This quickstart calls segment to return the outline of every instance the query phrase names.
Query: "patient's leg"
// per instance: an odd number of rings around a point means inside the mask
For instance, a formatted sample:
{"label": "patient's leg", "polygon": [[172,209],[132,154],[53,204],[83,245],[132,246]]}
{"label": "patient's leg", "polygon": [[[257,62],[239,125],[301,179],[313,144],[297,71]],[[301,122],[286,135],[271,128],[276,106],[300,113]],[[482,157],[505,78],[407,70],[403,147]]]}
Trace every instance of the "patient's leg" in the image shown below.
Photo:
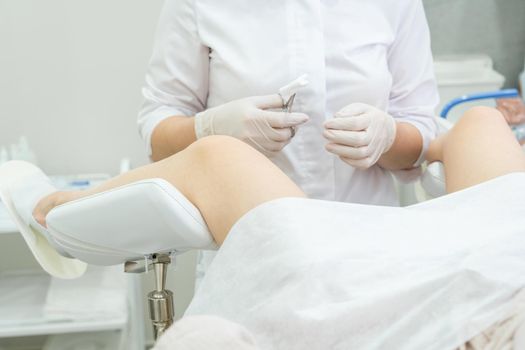
{"label": "patient's leg", "polygon": [[484,107],[476,107],[469,110],[454,126],[450,131],[432,142],[427,155],[427,160],[432,161],[438,160],[444,162],[447,192],[454,192],[512,172],[525,172],[525,155],[515,137],[501,113],[495,109]]}
{"label": "patient's leg", "polygon": [[199,140],[183,151],[161,161],[138,168],[116,177],[93,189],[74,192],[59,192],[45,198],[38,204],[34,212],[35,218],[43,223],[48,212],[54,207],[69,201],[104,191],[126,184],[148,178],[161,178],[170,182],[199,209],[216,241],[222,243],[231,227],[242,215],[259,204],[282,197],[304,197],[303,192],[278,168],[264,156],[244,143],[233,138],[225,136],[211,136]]}

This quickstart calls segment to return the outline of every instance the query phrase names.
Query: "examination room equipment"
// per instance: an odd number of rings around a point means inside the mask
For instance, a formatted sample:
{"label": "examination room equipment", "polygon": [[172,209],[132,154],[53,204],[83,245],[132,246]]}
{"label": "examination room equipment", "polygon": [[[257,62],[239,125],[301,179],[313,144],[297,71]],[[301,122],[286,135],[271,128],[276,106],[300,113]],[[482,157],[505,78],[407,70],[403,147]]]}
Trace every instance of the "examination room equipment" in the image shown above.
{"label": "examination room equipment", "polygon": [[[30,230],[22,233],[40,264],[52,275],[64,278],[74,278],[84,274],[86,263],[96,265],[124,265],[124,273],[135,274],[151,272],[155,277],[155,289],[148,294],[147,302],[155,339],[159,338],[174,321],[174,295],[166,286],[168,267],[175,264],[178,255],[191,249],[208,250],[217,249],[202,217],[196,207],[168,182],[160,179],[152,179],[137,182],[61,206],[49,213],[47,223],[53,237],[46,237],[41,232]],[[443,130],[447,130],[451,125],[446,119],[448,113],[462,104],[475,100],[514,97],[518,94],[516,90],[500,90],[478,94],[472,94],[453,100],[443,109],[442,118],[437,120]],[[429,198],[441,196],[445,192],[443,170],[437,162],[426,168],[422,178],[422,185]],[[216,309],[220,315],[225,311],[208,304],[206,293],[202,292],[196,298],[189,310],[189,314]],[[93,184],[105,178],[85,179],[79,178],[54,179],[58,183],[62,182],[62,188],[80,188]],[[73,266],[54,250],[58,247],[70,252],[74,252],[74,256],[82,261]],[[328,212],[343,211],[344,205],[326,203],[319,206]],[[281,96],[287,101],[285,108],[290,109],[296,93],[281,92]],[[3,195],[2,201],[16,218],[16,213],[8,196]],[[19,168],[30,176],[34,169],[21,163]],[[244,223],[246,230],[257,227],[258,219],[250,224]],[[224,272],[212,272],[211,278],[220,279]],[[269,216],[270,211],[261,210],[261,217]],[[271,212],[280,212],[278,204]],[[445,211],[442,221],[451,213]],[[130,166],[124,161],[123,171]],[[218,282],[221,289],[227,287]],[[307,205],[306,210],[315,210]],[[426,206],[420,205],[423,213]],[[303,76],[299,85],[306,80]],[[288,210],[284,204],[283,213]],[[403,216],[404,211],[400,211],[398,215]]]}
{"label": "examination room equipment", "polygon": [[[281,98],[283,102],[283,106],[282,108],[283,112],[292,113],[293,104],[296,95],[299,90],[309,84],[306,73],[285,86],[279,89],[279,93],[278,93]],[[296,126],[291,128],[292,133],[291,137],[294,137],[296,132]]]}
{"label": "examination room equipment", "polygon": [[[0,350],[189,350],[239,350],[200,340],[218,334],[251,339],[258,345],[244,350],[525,350],[525,195],[525,177],[513,174],[446,196],[444,166],[438,162],[419,164],[438,124],[439,131],[448,131],[470,106],[496,107],[497,98],[514,98],[519,80],[525,89],[525,0],[314,0],[266,1],[168,0],[128,1],[0,0],[0,269]],[[255,134],[270,140],[258,144],[272,152],[260,152],[286,174],[310,199],[284,199],[263,204],[238,220],[218,248],[207,227],[208,216],[234,209],[241,201],[189,196],[186,189],[159,178],[138,181],[56,207],[46,218],[47,231],[37,228],[44,216],[31,219],[11,190],[5,193],[1,165],[18,159],[17,174],[30,177],[37,172],[30,162],[44,171],[57,189],[90,190],[110,178],[128,179],[141,173],[136,168],[159,169],[152,164],[200,139],[194,124],[197,115],[245,98],[269,96],[256,108],[290,119],[303,114],[305,118],[286,128],[269,124],[287,139],[274,139],[271,127]],[[411,171],[389,171],[384,159],[367,173],[326,151],[325,122],[342,116],[336,112],[354,103],[365,103],[418,128],[422,138],[421,152]],[[227,124],[227,117],[242,109],[240,104],[226,111],[211,138],[249,141],[227,132],[248,129],[250,118]],[[220,191],[219,171],[236,153],[234,148],[226,152],[210,152],[217,167],[204,174],[211,187]],[[248,175],[231,186],[245,194],[253,183]],[[199,176],[185,170],[173,175],[192,185]],[[417,132],[400,141],[402,148],[419,142]],[[230,322],[235,331],[228,330],[199,316]],[[515,124],[514,133],[525,141],[525,124]],[[266,175],[269,188],[278,183]],[[498,146],[498,138],[482,137]],[[482,337],[486,343],[468,343]],[[439,116],[447,106],[446,118]]]}
{"label": "examination room equipment", "polygon": [[[160,337],[174,321],[173,292],[166,289],[167,268],[180,253],[193,249],[213,250],[217,248],[198,209],[166,180],[152,179],[136,182],[111,190],[65,204],[52,210],[47,217],[47,224],[52,236],[46,237],[36,230],[21,230],[24,238],[43,267],[51,274],[64,278],[74,278],[84,274],[85,264],[104,265],[124,264],[124,271],[128,273],[141,273],[151,271],[155,274],[155,290],[148,294],[148,305],[155,338]],[[435,227],[442,232],[455,232],[453,225],[461,227],[472,220],[459,217],[453,220],[445,204],[454,199],[456,209],[474,201],[471,196],[491,196],[498,191],[498,183],[502,184],[507,181],[515,182],[518,187],[522,178],[509,176],[505,179],[498,179],[488,192],[464,191],[455,196],[443,197],[443,212],[439,215],[434,212],[425,213],[427,204],[422,203],[410,209],[396,208],[383,209],[387,217],[393,215],[406,226],[408,221],[402,217],[417,212],[423,221],[430,214],[436,222],[448,222],[447,227]],[[265,205],[254,214],[243,220],[240,226],[245,232],[255,230],[261,221],[277,222],[269,216],[285,215],[289,207],[302,207],[306,210],[326,210],[332,212],[344,211],[349,204],[327,203],[308,204],[300,202],[290,205],[285,200],[281,203]],[[220,283],[221,278],[227,283],[226,272],[212,270],[188,311],[190,315],[212,311],[217,314],[227,316],[226,309],[237,307],[227,302],[222,306],[210,304],[207,284],[218,286],[218,290],[229,289],[228,284]],[[517,91],[507,90],[464,96],[446,107],[443,117],[455,106],[473,99],[508,97],[516,97]],[[444,188],[434,189],[444,185],[441,168],[436,176],[423,175],[423,187],[435,196],[444,193]],[[5,190],[10,185],[3,182],[2,200],[13,217],[18,218],[11,199]],[[19,174],[31,178],[35,173],[35,168],[27,163],[21,163],[15,166]],[[82,261],[74,268],[54,248],[59,247]],[[218,266],[234,266],[227,254],[235,255],[234,248],[227,246],[228,253],[221,253],[220,259],[230,261],[226,263],[217,262]],[[500,204],[496,201],[487,207],[470,210],[471,215],[477,215],[484,210],[495,210]],[[317,226],[313,222],[302,224],[288,223],[293,226]],[[488,221],[483,224],[488,235],[491,230]],[[509,308],[508,304],[503,304],[500,312]],[[429,250],[429,257],[438,252]],[[429,229],[425,237],[433,236]],[[364,212],[361,219],[369,215]],[[430,166],[425,172],[432,172]],[[436,214],[444,217],[436,219]],[[24,227],[20,217],[20,227]],[[402,249],[400,255],[407,254]]]}
{"label": "examination room equipment", "polygon": [[485,92],[476,94],[466,95],[458,97],[447,103],[441,112],[440,117],[446,119],[451,109],[463,103],[467,103],[473,101],[492,99],[515,98],[521,97],[517,89],[508,89],[506,90]]}
{"label": "examination room equipment", "polygon": [[[137,289],[138,284],[136,279],[126,277],[119,266],[105,267],[90,266],[80,278],[73,280],[64,280],[27,266],[33,261],[33,256],[19,253],[18,260],[10,264],[3,265],[13,248],[13,240],[18,241],[19,230],[6,211],[3,203],[0,199],[0,245],[4,259],[0,279],[0,349],[33,349],[36,345],[41,350],[83,349],[103,350],[116,349],[127,343],[130,350],[140,350],[139,344],[145,342],[141,337],[143,324],[140,309],[142,302]],[[97,185],[108,179],[109,175],[93,173],[51,177],[54,185],[61,189],[78,190]]]}
{"label": "examination room equipment", "polygon": [[[515,259],[503,259],[516,256],[524,241],[517,221],[524,220],[513,192],[501,191],[510,185],[520,192],[525,184],[523,174],[510,174],[478,186],[408,208],[378,207],[294,198],[286,198],[266,203],[252,210],[236,224],[212,266],[186,314],[209,313],[231,319],[256,331],[257,340],[271,348],[284,341],[288,349],[301,349],[308,341],[316,350],[329,339],[332,328],[340,332],[349,327],[350,335],[337,338],[348,346],[373,337],[378,344],[392,344],[393,348],[414,349],[426,339],[433,339],[439,334],[445,335],[431,350],[468,340],[500,318],[512,315],[521,300],[509,297],[519,292],[525,273],[525,266]],[[0,191],[4,204],[18,223],[24,237],[44,268],[58,276],[73,278],[83,273],[81,264],[74,270],[68,269],[62,257],[50,246],[58,246],[86,263],[102,265],[125,264],[128,272],[140,272],[152,269],[156,275],[156,290],[149,295],[150,314],[157,337],[173,322],[172,294],[165,289],[166,268],[173,256],[189,249],[214,249],[213,241],[197,208],[170,184],[158,179],[142,180],[58,206],[48,214],[47,221],[50,236],[46,238],[24,224],[18,215],[10,193],[13,185],[6,183],[8,170],[18,175],[16,180],[35,177],[40,170],[27,163],[15,161],[2,169],[3,182]],[[315,300],[309,299],[310,293],[296,294],[304,287],[302,279],[306,265],[314,268],[308,272],[328,284],[316,287]],[[264,278],[265,287],[276,288],[281,299],[275,306],[263,294],[247,293],[262,282],[253,275]],[[369,295],[371,304],[351,305],[351,295],[361,295],[378,283],[390,285]],[[377,324],[372,305],[388,302],[390,296],[398,301],[379,308],[389,322]],[[343,273],[360,267],[365,271],[385,271],[381,281],[361,275]],[[457,340],[453,329],[467,323],[473,316],[480,320]],[[452,293],[453,298],[445,302],[445,309],[428,302],[442,293]],[[257,316],[252,318],[238,301],[253,298]],[[464,264],[434,264],[445,257],[466,259]],[[436,326],[422,329],[417,326],[429,321],[426,314],[435,313]],[[362,227],[366,235],[345,235],[349,223],[358,233]],[[387,261],[369,258],[368,254],[386,254]],[[292,264],[293,268],[280,271],[275,264]],[[422,231],[416,228],[429,221],[436,223]],[[332,308],[339,298],[349,301],[339,307]],[[272,324],[285,331],[285,324],[292,326],[284,333],[271,328]],[[344,269],[334,268],[333,259],[340,261]],[[388,222],[395,235],[384,229],[384,221]],[[473,291],[482,286],[486,292],[472,295]],[[502,213],[501,203],[513,204]],[[243,283],[232,284],[228,275]],[[301,337],[293,332],[318,335]],[[408,307],[411,311],[402,317],[401,311]],[[493,220],[490,213],[498,212],[498,220]],[[459,241],[455,238],[459,232],[465,237]],[[351,207],[354,215],[343,215]],[[298,209],[302,215],[289,215]],[[499,261],[497,269],[490,261]],[[448,314],[457,308],[463,312]],[[363,333],[362,323],[370,334]],[[276,259],[264,258],[271,253]],[[379,214],[383,221],[373,220]],[[286,271],[299,271],[289,276]],[[340,323],[340,316],[349,322]],[[489,196],[493,201],[481,200]],[[321,328],[315,318],[323,322]]]}
{"label": "examination room equipment", "polygon": [[[166,289],[167,268],[180,253],[193,249],[213,250],[217,248],[198,209],[168,182],[158,179],[150,179],[137,182],[57,207],[48,216],[47,221],[52,237],[44,237],[38,231],[30,230],[22,233],[41,265],[51,274],[64,278],[75,278],[84,273],[86,263],[97,265],[109,265],[124,264],[124,271],[128,273],[141,273],[151,271],[155,274],[155,290],[149,293],[147,299],[155,338],[159,338],[173,322],[174,311],[173,302],[173,293]],[[224,314],[224,310],[208,303],[206,293],[198,293],[195,301],[189,309],[189,313],[197,313],[215,309],[217,313]],[[82,261],[71,270],[71,261],[66,261],[54,250],[57,246],[72,253]],[[345,204],[327,203],[317,207],[305,206],[306,211],[322,208],[328,212],[344,211]],[[268,216],[279,212],[286,213],[288,205],[277,205],[271,210],[262,208],[258,214],[272,222]],[[487,98],[515,96],[515,91],[497,92],[483,94]],[[10,199],[2,190],[2,201],[13,216],[17,216]],[[25,163],[20,163],[18,171],[30,177],[35,169]],[[252,215],[253,224],[244,224],[246,230],[252,230],[260,219]],[[465,195],[455,199],[458,206],[464,200],[466,204],[473,199]],[[73,186],[85,185],[88,181],[71,180],[67,183]],[[212,269],[211,278],[224,278],[224,272],[215,272],[215,277]],[[443,186],[443,179],[436,175],[437,181],[430,186]],[[447,221],[450,213],[446,210],[439,222]],[[424,218],[424,203],[413,210],[422,210],[421,214]],[[402,209],[394,215],[404,216]],[[467,101],[472,98],[464,97],[461,101]],[[221,288],[227,287],[216,281]],[[4,182],[1,186],[10,186]],[[497,193],[496,187],[491,193]],[[440,228],[447,231],[452,228]],[[473,98],[481,98],[475,94]],[[303,206],[303,202],[296,205]]]}
{"label": "examination room equipment", "polygon": [[[174,316],[172,293],[165,289],[167,267],[176,254],[192,249],[216,249],[215,244],[199,211],[182,195],[164,180],[152,179],[131,184],[112,191],[67,205],[49,215],[47,221],[49,229],[53,232],[53,237],[47,237],[37,230],[31,229],[21,230],[22,235],[37,260],[46,271],[56,277],[69,279],[81,277],[86,269],[86,263],[97,265],[108,265],[125,264],[124,272],[135,273],[151,271],[155,272],[155,290],[148,295],[150,314],[156,337],[160,336],[165,329],[171,325]],[[5,194],[9,184],[4,181],[1,185],[3,189],[1,199],[6,208],[21,228],[22,219],[18,216],[10,198]],[[31,176],[35,168],[28,163],[19,162],[21,176]],[[57,248],[62,251],[73,252],[82,262],[65,258],[57,252]],[[122,234],[126,235],[129,245],[122,245]],[[120,215],[115,215],[115,208],[120,208]],[[120,216],[127,219],[120,220]]]}

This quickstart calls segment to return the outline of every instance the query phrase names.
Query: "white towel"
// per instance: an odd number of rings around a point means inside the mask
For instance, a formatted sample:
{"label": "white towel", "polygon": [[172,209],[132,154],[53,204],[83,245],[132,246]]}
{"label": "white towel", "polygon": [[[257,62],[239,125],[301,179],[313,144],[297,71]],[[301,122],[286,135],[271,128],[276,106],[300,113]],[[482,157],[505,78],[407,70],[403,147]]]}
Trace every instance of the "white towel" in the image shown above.
{"label": "white towel", "polygon": [[46,318],[53,319],[68,319],[81,320],[92,319],[127,318],[127,291],[126,277],[121,266],[105,267],[89,266],[85,274],[81,277],[74,280],[66,280],[52,277],[44,308],[44,314]]}

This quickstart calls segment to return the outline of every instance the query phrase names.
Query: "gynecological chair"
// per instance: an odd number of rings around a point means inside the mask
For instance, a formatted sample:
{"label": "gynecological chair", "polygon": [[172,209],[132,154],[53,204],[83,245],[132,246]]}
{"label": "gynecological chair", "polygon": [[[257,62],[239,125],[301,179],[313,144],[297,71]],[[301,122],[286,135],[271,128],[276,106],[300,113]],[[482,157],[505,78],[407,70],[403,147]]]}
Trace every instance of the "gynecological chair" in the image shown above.
{"label": "gynecological chair", "polygon": [[[137,182],[61,205],[50,212],[47,218],[48,227],[57,243],[76,258],[91,264],[100,265],[124,264],[124,271],[130,273],[139,273],[151,270],[155,273],[155,290],[148,294],[149,310],[156,340],[172,323],[174,314],[173,293],[166,289],[167,268],[177,254],[193,249],[213,249],[217,248],[198,209],[182,195],[169,183],[161,179],[150,179]],[[423,188],[433,196],[438,196],[444,193],[444,180],[442,167],[436,166],[428,169],[423,176]],[[440,125],[443,130],[451,126],[442,118]],[[484,96],[493,98],[495,94]]]}
{"label": "gynecological chair", "polygon": [[198,209],[165,180],[159,179],[151,179],[137,182],[59,206],[50,212],[47,218],[48,227],[57,244],[76,258],[89,264],[102,265],[124,264],[124,271],[130,273],[139,273],[151,270],[155,273],[155,290],[148,294],[148,303],[156,339],[172,324],[174,313],[172,292],[166,289],[167,268],[177,254],[193,249],[215,249],[216,245]]}

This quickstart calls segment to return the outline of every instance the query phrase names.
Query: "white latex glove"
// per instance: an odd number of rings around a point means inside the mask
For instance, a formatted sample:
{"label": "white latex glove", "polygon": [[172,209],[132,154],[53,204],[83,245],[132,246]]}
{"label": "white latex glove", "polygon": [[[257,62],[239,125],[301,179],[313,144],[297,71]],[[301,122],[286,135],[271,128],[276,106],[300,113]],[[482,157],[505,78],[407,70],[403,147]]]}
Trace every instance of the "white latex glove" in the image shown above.
{"label": "white latex glove", "polygon": [[266,155],[271,155],[283,149],[290,141],[294,134],[291,129],[309,120],[308,116],[302,113],[292,113],[269,111],[265,109],[283,108],[283,99],[277,94],[271,95],[250,97],[232,101],[222,105],[205,110],[195,116],[195,130],[197,139],[211,135],[229,135],[239,139],[249,144]]}
{"label": "white latex glove", "polygon": [[388,114],[370,105],[359,103],[355,103],[345,107],[335,114],[335,118],[324,122],[325,129],[323,136],[330,142],[325,146],[328,151],[338,156],[344,161],[350,165],[361,169],[365,169],[370,167],[377,163],[382,154],[389,150],[393,144],[396,136],[396,124],[394,118]]}

